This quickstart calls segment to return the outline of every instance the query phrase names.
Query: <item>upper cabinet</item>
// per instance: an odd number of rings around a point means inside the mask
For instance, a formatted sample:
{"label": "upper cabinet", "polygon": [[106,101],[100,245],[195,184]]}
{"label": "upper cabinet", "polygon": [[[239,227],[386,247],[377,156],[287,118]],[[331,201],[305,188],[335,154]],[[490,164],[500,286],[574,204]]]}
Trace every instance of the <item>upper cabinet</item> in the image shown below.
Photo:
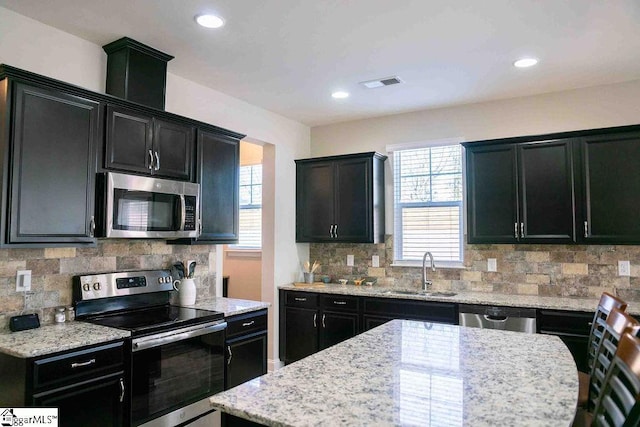
{"label": "upper cabinet", "polygon": [[640,175],[637,170],[637,164],[640,159],[640,133],[637,126],[500,140],[466,143],[468,243],[589,243],[625,244],[640,243],[640,226],[636,213],[640,208]]}
{"label": "upper cabinet", "polygon": [[95,159],[96,147],[101,135],[100,115],[101,103],[55,89],[25,83],[5,77],[0,83],[0,134],[4,169],[2,191],[2,244],[79,244],[94,243],[94,194],[96,163]]}
{"label": "upper cabinet", "polygon": [[467,144],[468,227],[468,243],[570,243],[575,241],[574,192],[574,183],[571,140],[554,140],[513,144],[493,145]]}
{"label": "upper cabinet", "polygon": [[625,132],[627,133],[608,134],[585,137],[580,141],[580,163],[583,177],[581,189],[583,194],[582,207],[583,216],[579,225],[580,234],[585,242],[592,243],[640,243],[640,222],[637,215],[640,210],[640,132]]}
{"label": "upper cabinet", "polygon": [[193,167],[194,137],[194,130],[193,126],[176,121],[172,121],[120,107],[111,106],[107,107],[107,126],[105,150],[105,169],[137,173],[182,180],[191,180]]}
{"label": "upper cabinet", "polygon": [[374,152],[309,159],[296,160],[297,168],[296,203],[296,242],[332,242],[377,243],[384,241],[384,163],[386,157]]}

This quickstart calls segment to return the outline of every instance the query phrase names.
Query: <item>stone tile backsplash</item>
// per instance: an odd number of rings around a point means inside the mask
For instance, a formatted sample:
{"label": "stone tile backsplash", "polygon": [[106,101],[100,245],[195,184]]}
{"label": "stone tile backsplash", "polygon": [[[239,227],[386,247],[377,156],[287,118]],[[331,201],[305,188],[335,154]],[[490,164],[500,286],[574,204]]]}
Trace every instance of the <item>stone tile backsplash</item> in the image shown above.
{"label": "stone tile backsplash", "polygon": [[[437,268],[436,273],[429,271],[429,277],[433,282],[433,290],[494,292],[548,296],[572,296],[599,297],[604,290],[630,301],[640,301],[640,246],[609,245],[464,245],[464,268]],[[393,258],[393,238],[388,234],[383,244],[369,244],[315,243],[310,245],[310,260],[316,260],[322,264],[320,274],[330,275],[333,279],[369,276],[376,277],[379,283],[388,286],[402,288],[418,288],[421,284],[421,268],[392,266]],[[618,276],[618,260],[629,260],[631,264],[631,277]],[[497,272],[487,272],[487,258],[497,258]],[[380,256],[380,268],[371,268],[371,259],[374,254]],[[346,267],[346,256],[353,253],[355,260],[353,267]]]}
{"label": "stone tile backsplash", "polygon": [[[68,306],[72,304],[72,276],[77,275],[129,270],[162,269],[169,268],[174,262],[195,259],[197,263],[195,276],[198,289],[198,297],[204,298],[215,295],[215,263],[216,245],[169,245],[160,240],[99,240],[97,247],[24,249],[0,249],[0,329],[7,327],[9,317],[20,314],[24,307],[25,313],[38,312],[42,323],[52,323],[55,306]],[[16,270],[32,270],[31,292],[25,296],[15,290]]]}

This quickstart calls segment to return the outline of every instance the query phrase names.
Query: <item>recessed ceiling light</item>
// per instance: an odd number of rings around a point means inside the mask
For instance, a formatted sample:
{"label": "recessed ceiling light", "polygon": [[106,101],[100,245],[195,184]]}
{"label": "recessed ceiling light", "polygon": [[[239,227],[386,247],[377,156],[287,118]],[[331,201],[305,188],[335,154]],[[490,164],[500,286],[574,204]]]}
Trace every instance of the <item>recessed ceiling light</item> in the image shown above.
{"label": "recessed ceiling light", "polygon": [[513,64],[515,67],[522,68],[530,67],[537,64],[538,60],[534,58],[523,58],[514,62]]}
{"label": "recessed ceiling light", "polygon": [[221,28],[224,24],[224,20],[220,17],[216,15],[210,14],[202,14],[195,17],[196,22],[200,25],[207,28]]}
{"label": "recessed ceiling light", "polygon": [[347,98],[349,97],[349,93],[344,91],[335,91],[337,92],[333,92],[331,96],[336,99],[342,99]]}

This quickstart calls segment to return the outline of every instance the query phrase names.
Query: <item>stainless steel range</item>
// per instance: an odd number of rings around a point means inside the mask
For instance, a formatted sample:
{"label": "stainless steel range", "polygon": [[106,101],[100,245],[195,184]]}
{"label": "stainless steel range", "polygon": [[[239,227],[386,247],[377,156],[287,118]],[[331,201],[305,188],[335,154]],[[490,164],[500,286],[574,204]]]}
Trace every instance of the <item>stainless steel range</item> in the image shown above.
{"label": "stainless steel range", "polygon": [[174,279],[169,270],[154,270],[78,276],[74,277],[73,291],[77,319],[88,322],[131,331],[131,351],[129,405],[130,422],[132,426],[174,426],[211,412],[208,397],[224,389],[224,344],[226,324],[223,313],[173,305],[169,303]]}

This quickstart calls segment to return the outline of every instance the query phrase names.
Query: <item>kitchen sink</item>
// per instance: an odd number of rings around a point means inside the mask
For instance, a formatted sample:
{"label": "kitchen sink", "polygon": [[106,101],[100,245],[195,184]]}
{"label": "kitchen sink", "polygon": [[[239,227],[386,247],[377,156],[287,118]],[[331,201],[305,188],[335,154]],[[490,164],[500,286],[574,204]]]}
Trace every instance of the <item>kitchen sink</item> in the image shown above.
{"label": "kitchen sink", "polygon": [[422,296],[445,297],[450,297],[458,294],[454,292],[438,291],[431,292],[429,291],[417,290],[405,290],[399,289],[397,290],[386,290],[380,293],[386,295],[417,295]]}

